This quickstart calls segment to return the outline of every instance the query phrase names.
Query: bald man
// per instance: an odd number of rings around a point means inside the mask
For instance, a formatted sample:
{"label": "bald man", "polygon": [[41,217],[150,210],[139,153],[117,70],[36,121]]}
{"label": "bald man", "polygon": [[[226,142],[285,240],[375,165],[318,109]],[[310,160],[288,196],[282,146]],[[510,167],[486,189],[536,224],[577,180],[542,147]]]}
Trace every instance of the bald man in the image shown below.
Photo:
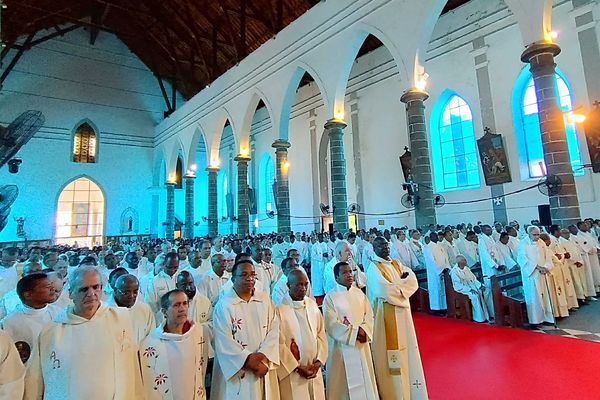
{"label": "bald man", "polygon": [[321,369],[327,358],[327,340],[324,327],[324,321],[316,302],[307,295],[309,281],[305,272],[300,269],[294,269],[288,273],[287,285],[289,289],[281,304],[277,307],[280,317],[280,340],[283,344],[281,351],[281,362],[278,373],[280,381],[280,392],[282,400],[324,400],[325,396],[323,376]]}
{"label": "bald man", "polygon": [[114,292],[108,300],[107,306],[119,308],[128,312],[131,318],[134,333],[137,339],[138,344],[142,342],[156,326],[154,314],[149,306],[142,302],[138,302],[137,299],[139,296],[139,282],[136,276],[129,274],[124,274],[117,277],[114,282]]}

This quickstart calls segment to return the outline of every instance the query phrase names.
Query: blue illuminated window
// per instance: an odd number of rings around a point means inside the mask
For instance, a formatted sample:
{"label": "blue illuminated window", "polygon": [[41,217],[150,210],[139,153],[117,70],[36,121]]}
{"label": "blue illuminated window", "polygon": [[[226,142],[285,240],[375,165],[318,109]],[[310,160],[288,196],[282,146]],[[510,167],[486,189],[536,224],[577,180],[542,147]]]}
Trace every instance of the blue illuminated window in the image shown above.
{"label": "blue illuminated window", "polygon": [[259,197],[259,210],[263,212],[275,211],[275,199],[273,185],[275,181],[275,168],[274,163],[270,155],[265,154],[261,162],[260,168]]}

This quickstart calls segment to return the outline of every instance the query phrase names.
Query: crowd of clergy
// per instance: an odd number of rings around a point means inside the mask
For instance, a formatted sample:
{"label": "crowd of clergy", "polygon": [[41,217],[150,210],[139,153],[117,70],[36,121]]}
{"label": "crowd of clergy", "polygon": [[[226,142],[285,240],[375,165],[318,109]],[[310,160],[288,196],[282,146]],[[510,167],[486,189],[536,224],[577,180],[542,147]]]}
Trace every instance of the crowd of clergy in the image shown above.
{"label": "crowd of clergy", "polygon": [[[426,385],[408,298],[420,288],[415,271],[425,271],[431,311],[442,316],[446,308],[443,271],[448,270],[454,290],[468,296],[473,305],[473,319],[479,323],[494,320],[490,277],[520,269],[530,325],[552,324],[595,298],[600,289],[599,243],[600,221],[587,220],[570,227],[509,224],[433,226],[413,230],[398,229],[326,234],[228,236],[170,242],[161,240],[83,248],[68,246],[2,248],[0,263],[0,399],[92,400],[167,399],[180,400],[219,399],[353,399],[428,399]],[[482,282],[470,269],[481,266]]]}

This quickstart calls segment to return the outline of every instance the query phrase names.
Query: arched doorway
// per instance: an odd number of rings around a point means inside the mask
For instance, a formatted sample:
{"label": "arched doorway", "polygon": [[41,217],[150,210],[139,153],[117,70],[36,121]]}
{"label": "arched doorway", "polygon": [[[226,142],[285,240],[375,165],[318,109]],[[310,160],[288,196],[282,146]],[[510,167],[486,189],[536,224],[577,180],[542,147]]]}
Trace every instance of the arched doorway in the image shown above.
{"label": "arched doorway", "polygon": [[56,244],[68,244],[72,245],[76,242],[81,247],[85,246],[90,247],[103,243],[105,202],[103,192],[96,183],[84,177],[81,177],[70,182],[61,192],[58,200],[56,220],[55,241]]}

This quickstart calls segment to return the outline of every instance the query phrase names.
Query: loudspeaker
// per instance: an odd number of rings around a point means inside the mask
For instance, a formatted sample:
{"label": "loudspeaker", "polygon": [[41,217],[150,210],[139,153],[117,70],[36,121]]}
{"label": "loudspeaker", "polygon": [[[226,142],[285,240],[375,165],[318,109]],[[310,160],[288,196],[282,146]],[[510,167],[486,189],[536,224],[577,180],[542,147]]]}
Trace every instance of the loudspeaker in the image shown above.
{"label": "loudspeaker", "polygon": [[552,220],[550,210],[550,205],[544,204],[546,205],[538,205],[538,209],[539,221],[542,226],[551,226],[552,224]]}

